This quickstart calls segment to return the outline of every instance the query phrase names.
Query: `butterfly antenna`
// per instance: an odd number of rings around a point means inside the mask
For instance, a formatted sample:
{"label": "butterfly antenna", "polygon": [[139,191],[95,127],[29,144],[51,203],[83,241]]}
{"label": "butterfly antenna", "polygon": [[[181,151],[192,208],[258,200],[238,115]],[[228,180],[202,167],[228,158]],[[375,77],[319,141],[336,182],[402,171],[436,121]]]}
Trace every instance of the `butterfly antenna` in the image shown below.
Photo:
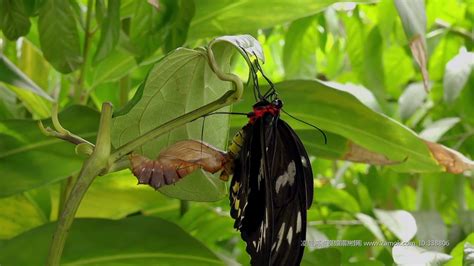
{"label": "butterfly antenna", "polygon": [[255,60],[250,64],[251,72],[253,80],[254,90],[254,95],[256,100],[262,100],[263,97],[260,90],[257,72],[258,74],[258,69],[255,68],[254,63],[257,62],[256,64],[258,64],[258,60],[259,59]]}
{"label": "butterfly antenna", "polygon": [[202,116],[203,117],[214,115],[221,114],[239,115],[243,115],[247,116],[248,114],[249,113],[237,112],[211,112],[213,113],[209,113]]}
{"label": "butterfly antenna", "polygon": [[[270,86],[270,89],[265,93],[263,97],[266,98],[267,98],[276,94],[276,90],[275,90],[273,82],[266,76],[262,68],[257,59],[256,61],[256,65],[257,69],[262,75],[263,77],[267,82]],[[254,55],[256,56],[255,52]]]}
{"label": "butterfly antenna", "polygon": [[204,142],[203,137],[204,139],[204,132],[205,122],[206,116],[203,116],[203,119],[201,131],[201,150],[200,152],[201,158],[202,160],[202,155],[203,151],[202,146]]}
{"label": "butterfly antenna", "polygon": [[[253,90],[254,97],[255,101],[261,100],[262,96],[259,89],[258,79],[257,72],[259,70],[256,70],[253,64],[255,63],[251,61],[250,64],[250,68],[251,76],[253,84],[254,89]],[[248,57],[249,55],[249,54],[243,47],[239,45],[239,47]],[[254,54],[255,56],[255,53]]]}
{"label": "butterfly antenna", "polygon": [[327,144],[327,136],[323,130],[316,126],[309,123],[294,116],[285,111],[286,110],[281,109],[285,114],[298,121],[305,124],[310,126],[316,129],[323,135],[324,139],[324,143]]}

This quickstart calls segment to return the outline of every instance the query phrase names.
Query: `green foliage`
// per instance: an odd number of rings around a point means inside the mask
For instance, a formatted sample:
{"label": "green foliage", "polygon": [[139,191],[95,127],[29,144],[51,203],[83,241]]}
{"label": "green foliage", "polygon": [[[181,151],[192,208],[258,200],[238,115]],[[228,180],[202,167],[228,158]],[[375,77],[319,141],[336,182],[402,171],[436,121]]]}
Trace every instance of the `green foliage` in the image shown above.
{"label": "green foliage", "polygon": [[[36,121],[28,120],[8,120],[0,122],[1,133],[0,144],[2,148],[0,155],[0,171],[8,174],[8,178],[0,178],[0,197],[5,197],[19,193],[48,184],[62,180],[79,171],[82,159],[76,155],[70,145],[61,140],[48,138],[40,132]],[[60,116],[65,122],[65,126],[70,130],[90,140],[94,140],[97,130],[98,116],[97,112],[86,107],[74,106],[63,111]],[[38,169],[48,169],[42,172]],[[23,167],[26,163],[29,167]]]}
{"label": "green foliage", "polygon": [[[106,264],[111,265],[125,262],[136,265],[163,263],[168,264],[207,265],[225,265],[210,250],[176,225],[158,218],[146,217],[132,217],[116,221],[105,219],[78,219],[70,235],[71,245],[66,246],[62,262],[75,264]],[[3,246],[0,252],[0,260],[4,263],[11,265],[37,265],[45,263],[48,247],[55,224],[50,223],[30,231],[13,239]],[[35,249],[24,249],[25,245],[35,246]],[[175,247],[186,250],[186,254],[179,252]],[[115,238],[120,231],[119,239]],[[157,234],[162,239],[156,239]],[[17,253],[22,248],[23,252]]]}
{"label": "green foliage", "polygon": [[67,74],[77,69],[82,64],[83,60],[81,53],[79,36],[75,19],[74,18],[73,11],[68,1],[54,0],[46,0],[40,11],[38,21],[38,28],[41,46],[45,59],[60,72]]}
{"label": "green foliage", "polygon": [[[117,148],[153,129],[217,99],[232,88],[232,84],[218,78],[210,65],[206,46],[210,40],[220,36],[245,33],[253,35],[261,43],[247,43],[248,39],[230,36],[224,37],[212,47],[218,66],[226,72],[237,73],[245,83],[248,78],[247,64],[236,51],[237,44],[265,60],[264,71],[273,81],[287,112],[324,130],[328,137],[327,145],[318,131],[283,114],[283,118],[295,129],[310,154],[315,178],[314,206],[308,212],[308,241],[337,240],[386,241],[449,241],[449,245],[407,247],[367,245],[349,247],[308,245],[302,265],[386,265],[412,263],[459,265],[472,263],[473,252],[474,188],[473,169],[474,145],[473,2],[469,0],[389,1],[358,1],[349,4],[334,0],[320,1],[218,1],[200,0],[120,1],[90,0],[78,1],[44,0],[24,1],[0,0],[0,190],[0,265],[43,265],[60,208],[64,205],[64,193],[79,171],[90,146],[78,147],[59,139],[44,136],[36,124],[39,118],[49,127],[52,101],[59,103],[59,119],[65,129],[93,143],[96,138],[102,102],[109,101],[115,105],[112,133],[113,148]],[[62,263],[123,264],[181,264],[198,265],[248,263],[249,257],[229,215],[226,183],[200,170],[173,185],[156,191],[146,186],[136,186],[136,179],[127,169],[97,177],[82,200],[62,259]],[[144,144],[134,151],[153,158],[166,146],[182,139],[201,139],[225,151],[230,136],[248,121],[244,116],[213,115],[190,122]],[[220,111],[249,112],[254,101],[250,89],[245,89],[241,102]],[[443,145],[434,147],[425,141],[436,142]]]}

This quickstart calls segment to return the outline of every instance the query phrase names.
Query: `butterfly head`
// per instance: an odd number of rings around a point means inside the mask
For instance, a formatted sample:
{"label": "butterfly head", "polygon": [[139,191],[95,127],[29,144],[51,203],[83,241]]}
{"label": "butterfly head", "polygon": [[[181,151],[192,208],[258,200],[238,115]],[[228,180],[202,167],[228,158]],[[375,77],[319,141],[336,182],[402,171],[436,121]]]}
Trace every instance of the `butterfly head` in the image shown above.
{"label": "butterfly head", "polygon": [[250,118],[249,123],[251,124],[255,123],[256,120],[267,115],[273,117],[278,116],[280,112],[280,110],[283,106],[283,102],[280,99],[276,98],[271,102],[264,100],[257,103],[253,106],[253,112],[250,112],[247,116]]}

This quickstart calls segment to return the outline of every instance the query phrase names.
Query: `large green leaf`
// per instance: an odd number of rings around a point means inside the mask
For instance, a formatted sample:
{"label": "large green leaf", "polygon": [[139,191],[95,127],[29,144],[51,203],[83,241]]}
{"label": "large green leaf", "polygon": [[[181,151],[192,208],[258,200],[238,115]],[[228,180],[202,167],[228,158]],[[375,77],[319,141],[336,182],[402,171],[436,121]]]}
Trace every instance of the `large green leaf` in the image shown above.
{"label": "large green leaf", "polygon": [[0,0],[0,28],[3,32],[6,37],[11,40],[15,40],[22,36],[26,35],[29,31],[31,24],[27,12],[25,4],[26,1],[8,0]]}
{"label": "large green leaf", "polygon": [[[280,97],[285,103],[285,110],[298,118],[315,125],[326,131],[332,132],[357,144],[370,151],[383,155],[391,161],[402,162],[392,166],[395,170],[413,172],[437,172],[443,170],[433,158],[425,143],[410,130],[401,124],[381,114],[375,112],[363,104],[349,93],[335,89],[315,80],[295,80],[282,82],[275,85]],[[248,112],[254,102],[248,91],[243,101],[235,106],[234,111]],[[306,144],[318,147],[324,144],[320,135],[315,129],[313,134],[308,134],[308,138],[302,137]],[[283,114],[282,117],[297,129],[304,128],[309,128]],[[333,141],[340,145],[341,138],[331,139],[331,135],[328,140],[328,146],[335,145]],[[240,125],[244,124],[245,119]]]}
{"label": "large green leaf", "polygon": [[[196,14],[192,20],[189,35],[189,39],[195,39],[222,35],[249,32],[253,32],[258,29],[269,28],[275,25],[294,20],[315,14],[323,10],[332,4],[343,1],[328,0],[320,1],[305,0],[291,1],[272,1],[258,0],[250,1],[238,0],[240,1],[228,0],[217,1],[209,0],[195,0],[196,6]],[[353,2],[365,3],[372,1],[362,0]]]}
{"label": "large green leaf", "polygon": [[290,24],[285,37],[285,44],[283,52],[283,62],[285,70],[285,74],[286,78],[314,78],[316,75],[316,53],[318,37],[318,33],[316,19],[315,17],[309,17],[297,20]]}
{"label": "large green leaf", "polygon": [[[116,219],[122,218],[129,214],[148,209],[152,209],[160,207],[165,208],[173,207],[177,201],[168,198],[161,194],[156,192],[153,188],[138,185],[136,179],[128,169],[120,172],[113,173],[103,176],[97,178],[88,190],[78,210],[76,217],[109,218]],[[176,206],[176,214],[178,210]]]}
{"label": "large green leaf", "polygon": [[321,204],[328,204],[336,206],[338,208],[354,214],[360,212],[360,208],[358,203],[350,194],[343,190],[337,189],[330,186],[326,186],[324,187],[315,189],[315,201]]}
{"label": "large green leaf", "polygon": [[[4,197],[64,179],[79,170],[83,160],[75,154],[73,145],[64,141],[51,137],[47,137],[42,134],[39,129],[36,121],[28,120],[7,120],[0,122],[0,171],[2,174],[0,178],[0,197]],[[88,108],[75,106],[68,109],[61,113],[59,117],[65,128],[76,134],[85,138],[91,140],[95,137],[99,120],[98,113]]]}
{"label": "large green leaf", "polygon": [[[61,262],[68,265],[83,265],[87,264],[114,265],[122,264],[135,265],[224,265],[221,261],[207,248],[176,225],[158,218],[138,216],[116,221],[101,219],[77,219],[73,225],[66,244]],[[46,260],[49,243],[56,224],[52,223],[32,230],[4,243],[0,252],[0,261],[6,265],[42,265]]]}
{"label": "large green leaf", "polygon": [[45,217],[41,211],[31,199],[21,193],[13,196],[5,198],[0,198],[0,227],[2,228],[0,231],[0,239],[7,239],[15,236],[25,231],[38,226],[48,221],[49,217]]}
{"label": "large green leaf", "polygon": [[75,17],[71,8],[69,1],[57,0],[46,0],[46,2],[40,10],[39,14],[38,25],[40,36],[40,41],[42,50],[45,57],[53,66],[57,70],[62,73],[69,73],[77,69],[82,64],[83,60],[81,53],[79,37]]}
{"label": "large green leaf", "polygon": [[95,87],[106,82],[114,81],[118,80],[132,71],[136,69],[137,65],[135,59],[132,54],[127,51],[123,49],[117,49],[107,57],[94,67],[91,81],[92,87]]}
{"label": "large green leaf", "polygon": [[[202,50],[177,49],[155,65],[149,74],[143,89],[141,97],[128,113],[114,118],[112,135],[113,145],[117,147],[170,120],[195,109],[218,98],[230,89],[231,84],[218,79],[208,65],[206,53]],[[136,151],[151,158],[155,158],[161,149],[179,140],[186,139],[202,139],[219,148],[225,148],[228,128],[228,116],[212,116],[205,119],[205,123],[200,119],[178,128],[141,147]],[[183,179],[175,185],[162,188],[160,191],[170,196],[192,200],[216,200],[221,198],[226,194],[224,183],[212,175],[199,171]],[[216,58],[225,71],[228,71],[230,64],[230,58],[234,51],[232,45],[221,45],[215,48]],[[203,137],[200,135],[203,124],[205,129]],[[229,109],[224,107],[224,111]]]}

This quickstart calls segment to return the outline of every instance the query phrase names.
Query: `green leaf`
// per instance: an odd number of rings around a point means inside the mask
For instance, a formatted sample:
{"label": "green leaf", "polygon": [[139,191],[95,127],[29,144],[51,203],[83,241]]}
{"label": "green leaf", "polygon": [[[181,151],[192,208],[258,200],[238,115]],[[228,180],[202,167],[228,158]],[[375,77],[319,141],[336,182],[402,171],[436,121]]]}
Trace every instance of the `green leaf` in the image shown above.
{"label": "green leaf", "polygon": [[[372,152],[384,155],[388,160],[402,163],[389,166],[397,171],[422,172],[438,172],[443,170],[433,158],[425,143],[410,130],[396,121],[374,111],[367,107],[350,94],[333,88],[314,80],[293,80],[275,84],[275,87],[285,104],[285,110],[296,117],[349,140],[358,145]],[[235,112],[249,112],[254,100],[249,93],[244,93],[244,99],[233,107]],[[310,142],[325,145],[319,133],[311,129],[308,134]],[[297,129],[301,128],[308,129],[310,128],[297,122],[283,114],[282,117]],[[341,138],[333,139],[329,138],[327,143],[336,142],[340,145]],[[311,130],[314,132],[310,138]]]}
{"label": "green leaf", "polygon": [[381,241],[386,241],[385,237],[375,219],[368,215],[361,213],[357,213],[355,216],[369,231],[373,233],[376,238]]}
{"label": "green leaf", "polygon": [[291,23],[285,36],[285,44],[283,52],[283,63],[285,70],[285,78],[306,78],[310,79],[316,77],[316,53],[318,37],[317,25],[315,17],[302,18]]}
{"label": "green leaf", "polygon": [[105,17],[102,22],[101,29],[101,34],[98,46],[95,54],[93,60],[94,64],[96,64],[100,61],[107,57],[114,49],[119,40],[120,34],[120,26],[121,28],[120,19],[120,0],[109,0],[108,2],[107,13]]}
{"label": "green leaf", "polygon": [[26,35],[29,31],[31,24],[23,1],[19,0],[0,0],[0,7],[1,5],[0,14],[0,29],[2,29],[5,36],[10,40],[15,40],[22,36]]}
{"label": "green leaf", "polygon": [[16,94],[17,98],[21,100],[22,103],[35,119],[43,119],[50,116],[51,106],[51,102],[40,96],[28,90],[25,90],[11,85],[7,85],[7,89],[8,88]]}
{"label": "green leaf", "polygon": [[45,2],[45,0],[22,0],[23,4],[25,5],[25,9],[28,15],[28,16],[32,17],[33,16],[37,16],[40,9]]}
{"label": "green leaf", "polygon": [[385,88],[385,83],[383,57],[383,40],[380,32],[377,27],[372,28],[366,35],[366,25],[364,25],[361,17],[357,13],[351,17],[344,17],[344,23],[347,33],[347,39],[352,40],[347,43],[347,52],[352,70],[357,76],[359,82],[361,83],[372,92],[383,106],[385,102],[384,96]]}
{"label": "green leaf", "polygon": [[[195,0],[196,8],[196,14],[191,23],[188,39],[193,40],[209,37],[231,34],[237,34],[247,32],[253,32],[259,29],[269,28],[275,25],[305,17],[315,14],[322,11],[333,3],[342,2],[333,0],[325,1],[314,1],[310,0],[290,1],[280,1],[269,3],[263,0],[245,1],[224,0],[220,1],[200,0]],[[364,0],[354,1],[361,3],[371,2]]]}
{"label": "green leaf", "polygon": [[132,19],[130,29],[130,38],[134,48],[134,52],[137,56],[139,61],[143,60],[154,53],[158,48],[163,47],[163,51],[167,52],[182,45],[186,40],[189,24],[194,15],[194,1],[188,0],[162,0],[159,4],[160,8],[156,8],[152,5],[144,1],[140,1],[136,2],[136,7]]}
{"label": "green leaf", "polygon": [[428,86],[429,78],[427,68],[427,63],[428,57],[427,53],[426,32],[426,16],[424,0],[413,0],[409,1],[401,0],[395,0],[395,4],[399,15],[401,19],[404,30],[410,45],[411,50],[414,57],[422,72],[423,82],[425,90],[428,90]]}
{"label": "green leaf", "polygon": [[399,105],[399,111],[401,119],[405,121],[411,117],[423,104],[425,101],[427,96],[427,92],[423,89],[423,85],[420,83],[413,83],[408,86],[400,97],[398,101]]}
{"label": "green leaf", "polygon": [[409,212],[401,210],[391,211],[387,211],[379,209],[374,209],[374,213],[378,220],[388,228],[394,235],[398,237],[401,241],[406,242],[410,241],[415,235],[417,231],[417,225],[415,220],[413,216]]}
{"label": "green leaf", "polygon": [[[445,264],[445,266],[450,266],[467,265],[468,260],[473,260],[472,250],[470,253],[466,252],[469,251],[469,245],[474,245],[474,233],[471,233],[462,241],[457,244],[453,249],[450,254],[453,258],[452,260]],[[471,261],[471,263],[474,262],[474,261]],[[462,263],[464,262],[465,264]]]}
{"label": "green leaf", "polygon": [[[69,235],[61,262],[65,264],[78,265],[90,264],[111,265],[123,264],[140,265],[166,264],[181,265],[224,265],[221,261],[207,248],[176,225],[158,218],[138,216],[120,220],[90,219],[76,219]],[[51,223],[32,230],[4,243],[0,252],[0,261],[7,265],[42,265],[47,258],[49,243],[56,224]],[[117,241],[118,232],[120,237]]]}
{"label": "green leaf", "polygon": [[0,55],[0,81],[32,92],[50,101],[52,101],[51,97],[37,85],[26,75],[3,55]]}
{"label": "green leaf", "polygon": [[360,208],[358,203],[350,194],[343,190],[338,189],[328,186],[324,186],[326,187],[316,188],[314,193],[316,202],[322,204],[328,204],[333,205],[337,207],[350,213],[356,213],[360,212]]}
{"label": "green leaf", "polygon": [[313,227],[309,226],[307,226],[306,239],[307,243],[306,247],[309,251],[313,251],[317,249],[325,248],[329,247],[328,237],[322,232]]}
{"label": "green leaf", "polygon": [[[170,207],[170,200],[150,187],[137,185],[136,179],[129,170],[125,170],[102,176],[96,179],[88,190],[80,206],[76,217],[83,217],[106,218],[119,219],[136,212],[159,207]],[[175,212],[178,213],[178,207]]]}
{"label": "green leaf", "polygon": [[165,33],[164,51],[168,52],[184,44],[187,38],[189,26],[193,17],[195,13],[195,6],[193,0],[177,0],[176,14],[171,21],[169,21],[166,25],[171,28]]}
{"label": "green leaf", "polygon": [[71,8],[69,1],[57,0],[46,0],[46,2],[41,9],[39,13],[38,26],[41,46],[44,56],[52,65],[58,71],[65,74],[72,72],[82,65],[83,61],[81,54],[80,43],[75,17]]}
{"label": "green leaf", "polygon": [[363,84],[369,89],[373,92],[382,105],[384,105],[385,101],[383,101],[385,96],[385,86],[384,67],[382,55],[383,55],[384,43],[378,27],[374,27],[369,33],[365,42],[363,46],[364,47],[363,74]]}
{"label": "green leaf", "polygon": [[443,265],[452,258],[451,256],[443,253],[431,251],[418,247],[414,246],[397,246],[399,245],[393,247],[392,252],[393,258],[396,264],[404,266],[415,265]]}
{"label": "green leaf", "polygon": [[409,40],[413,38],[418,35],[424,38],[426,30],[426,18],[424,1],[420,0],[405,1],[403,0],[395,0],[395,5],[401,19],[404,30]]}
{"label": "green leaf", "polygon": [[[128,113],[115,117],[113,121],[112,141],[115,147],[122,145],[152,129],[181,115],[198,108],[218,98],[231,88],[229,83],[219,80],[212,71],[207,62],[207,55],[201,50],[191,50],[182,48],[174,51],[156,64],[149,73],[144,87],[142,96]],[[156,158],[161,149],[183,139],[202,139],[216,147],[223,149],[227,142],[226,137],[228,133],[228,116],[212,116],[205,119],[203,137],[201,133],[204,121],[200,119],[178,128],[141,147],[137,152],[151,158]],[[163,187],[159,191],[169,196],[187,200],[212,201],[223,198],[226,193],[225,183],[214,176],[199,170],[172,186]],[[235,50],[230,44],[223,43],[215,45],[214,51],[219,64],[225,71],[229,70],[231,57]],[[223,111],[230,110],[225,107]]]}
{"label": "green leaf", "polygon": [[417,202],[416,196],[417,198],[416,191],[410,186],[406,185],[399,191],[397,196],[397,200],[399,204],[399,209],[403,209],[409,211],[414,211],[416,208],[416,200]]}
{"label": "green leaf", "polygon": [[[0,179],[0,197],[5,197],[61,180],[78,171],[82,163],[82,159],[77,156],[74,151],[74,146],[64,141],[51,137],[47,137],[42,134],[39,129],[36,121],[30,120],[8,120],[0,122],[0,172],[4,173]],[[85,138],[91,140],[95,137],[99,120],[99,116],[97,112],[85,107],[74,106],[65,110],[60,114],[59,118],[65,128],[76,134]]]}
{"label": "green leaf", "polygon": [[103,83],[107,82],[116,81],[128,74],[137,68],[137,65],[134,57],[130,53],[125,50],[121,49],[116,49],[115,51],[99,63],[93,70],[93,78],[91,82],[93,88]]}
{"label": "green leaf", "polygon": [[361,102],[368,107],[375,111],[381,111],[380,105],[372,92],[363,86],[350,83],[347,83],[343,84],[335,82],[329,81],[323,83],[332,88],[339,89],[339,90],[347,92],[351,94],[355,97]]}
{"label": "green leaf", "polygon": [[433,122],[427,126],[419,133],[420,137],[424,139],[429,141],[436,142],[447,132],[457,124],[461,121],[461,119],[457,117],[453,117],[449,118],[444,118]]}
{"label": "green leaf", "polygon": [[[384,40],[389,40],[390,36],[393,32],[396,18],[397,15],[394,3],[393,1],[380,1],[377,5],[377,7],[378,27]],[[391,46],[394,47],[396,46]]]}
{"label": "green leaf", "polygon": [[3,230],[0,230],[0,239],[8,239],[47,222],[49,217],[45,217],[41,211],[29,198],[22,194],[18,194],[7,198],[0,198],[0,226]]}
{"label": "green leaf", "polygon": [[[385,77],[386,91],[393,97],[398,98],[403,91],[403,90],[410,81],[415,79],[415,73],[414,66],[412,62],[412,59],[401,46],[392,45],[389,47],[383,49],[383,60]],[[392,2],[390,1],[383,1],[386,2]]]}
{"label": "green leaf", "polygon": [[11,91],[4,87],[0,85],[0,120],[18,118],[20,118],[22,109],[20,108],[22,107],[17,104],[17,98],[15,94]]}
{"label": "green leaf", "polygon": [[474,52],[467,52],[465,49],[460,51],[460,53],[453,58],[446,64],[444,76],[443,80],[444,96],[444,100],[448,103],[452,103],[460,95],[461,91],[466,85],[468,81],[470,75],[474,69]]}

